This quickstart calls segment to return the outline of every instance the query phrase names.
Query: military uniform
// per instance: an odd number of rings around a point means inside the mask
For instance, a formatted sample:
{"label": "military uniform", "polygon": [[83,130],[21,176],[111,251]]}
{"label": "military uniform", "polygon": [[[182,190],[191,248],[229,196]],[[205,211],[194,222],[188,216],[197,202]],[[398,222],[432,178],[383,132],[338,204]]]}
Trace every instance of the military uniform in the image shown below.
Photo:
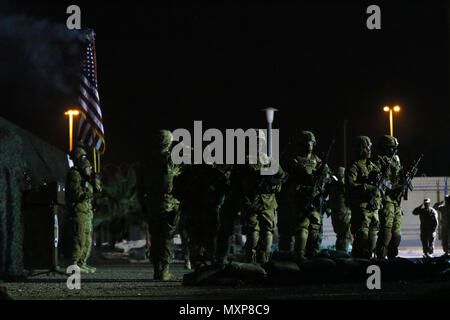
{"label": "military uniform", "polygon": [[229,191],[225,196],[224,202],[221,210],[219,228],[217,239],[217,245],[216,258],[218,263],[222,265],[226,264],[228,261],[228,256],[230,252],[232,243],[232,234],[233,236],[235,221],[239,218],[238,213],[241,210],[243,202],[243,198],[240,181],[240,177],[236,175],[238,171],[235,166],[232,168],[227,170],[225,174],[229,183]]}
{"label": "military uniform", "polygon": [[95,272],[95,268],[88,266],[87,261],[91,253],[93,229],[92,221],[93,217],[93,208],[92,203],[94,196],[94,191],[97,192],[101,191],[101,185],[99,179],[93,179],[85,173],[85,169],[91,167],[89,162],[85,157],[81,158],[74,158],[75,165],[69,170],[66,181],[66,202],[68,205],[72,227],[73,234],[72,255],[72,263],[80,267],[81,272]]}
{"label": "military uniform", "polygon": [[347,252],[351,241],[351,233],[350,229],[351,211],[347,206],[345,200],[345,168],[339,167],[336,174],[337,179],[332,182],[328,187],[329,191],[328,190],[329,195],[328,206],[331,210],[331,218],[334,231],[336,234],[336,245],[335,243],[336,250],[339,250]]}
{"label": "military uniform", "polygon": [[227,175],[219,169],[216,165],[203,164],[199,164],[188,167],[177,182],[177,185],[181,185],[185,187],[181,192],[182,214],[185,218],[191,243],[191,258],[196,268],[206,265],[214,264],[215,257],[217,238],[219,227],[219,220],[221,207],[229,187]]}
{"label": "military uniform", "polygon": [[249,163],[251,158],[247,156],[246,161],[246,165],[241,168],[238,174],[242,182],[243,199],[242,216],[243,233],[246,234],[247,239],[245,245],[246,258],[248,262],[266,264],[270,258],[270,251],[273,239],[273,234],[275,230],[275,211],[277,208],[277,202],[275,193],[280,191],[284,177],[284,173],[280,166],[276,175],[261,175],[260,170],[264,167],[270,167],[271,161],[276,161],[273,159],[269,159],[266,154],[261,154],[256,164]]}
{"label": "military uniform", "polygon": [[450,241],[450,202],[448,194],[446,197],[445,203],[438,206],[437,210],[439,214],[440,219],[439,220],[440,230],[440,234],[442,242],[442,244],[445,255],[449,255],[450,253],[450,247],[449,249]]}
{"label": "military uniform", "polygon": [[175,278],[169,271],[173,248],[172,239],[180,219],[179,210],[179,202],[172,193],[174,177],[180,174],[180,166],[173,163],[171,159],[169,148],[172,142],[172,136],[169,130],[162,130],[157,133],[153,142],[153,147],[154,153],[150,164],[151,174],[150,179],[151,183],[148,187],[148,211],[149,219],[148,223],[151,239],[150,257],[153,263],[155,280],[172,280]]}
{"label": "military uniform", "polygon": [[429,255],[433,254],[434,248],[434,243],[436,235],[436,231],[438,224],[438,214],[436,210],[431,207],[427,208],[422,205],[413,210],[413,215],[418,215],[420,219],[420,235],[423,248],[424,256],[429,258]]}
{"label": "military uniform", "polygon": [[[314,173],[322,166],[322,160],[312,153],[312,147],[315,143],[315,137],[310,131],[302,131],[300,141],[300,148],[304,151],[303,155],[297,155],[282,159],[282,167],[286,172],[288,177],[286,182],[283,187],[283,205],[279,215],[279,224],[280,239],[282,242],[282,250],[288,250],[291,245],[293,234],[295,238],[294,255],[300,262],[304,260],[308,257],[312,257],[317,251],[319,232],[322,225],[322,213],[320,209],[321,205],[322,197],[319,197],[325,189],[322,185],[313,195],[313,179]],[[309,151],[304,148],[311,144],[311,148]],[[308,207],[309,203],[312,203],[312,207]]]}
{"label": "military uniform", "polygon": [[[389,171],[390,175],[386,178],[392,187],[386,190],[385,198],[383,199],[382,208],[379,213],[380,223],[380,230],[378,235],[377,248],[376,250],[378,258],[395,258],[398,254],[398,249],[401,239],[401,234],[402,212],[400,204],[397,200],[402,190],[402,174],[403,170],[399,158],[396,154],[392,159]],[[388,170],[387,166],[393,154],[394,150],[399,146],[396,138],[385,135],[380,140],[380,145],[381,153],[377,158],[375,162],[382,172]]]}
{"label": "military uniform", "polygon": [[[374,177],[378,174],[379,170],[377,166],[370,161],[370,156],[371,142],[369,138],[364,136],[359,136],[356,141],[356,159],[346,170],[345,180],[346,198],[351,211],[351,232],[354,237],[352,256],[362,258],[371,258],[376,246],[377,238],[377,234],[379,230],[379,218],[378,211],[381,207],[382,203],[381,193],[374,184]],[[370,207],[369,202],[374,195],[376,207]]]}

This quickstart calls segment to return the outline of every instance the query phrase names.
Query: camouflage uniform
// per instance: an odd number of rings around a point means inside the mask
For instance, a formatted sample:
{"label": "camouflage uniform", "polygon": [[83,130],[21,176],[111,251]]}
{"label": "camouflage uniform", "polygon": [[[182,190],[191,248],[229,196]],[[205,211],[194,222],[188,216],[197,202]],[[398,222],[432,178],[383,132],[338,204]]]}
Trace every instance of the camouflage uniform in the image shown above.
{"label": "camouflage uniform", "polygon": [[[351,231],[354,237],[352,253],[353,257],[367,258],[371,258],[376,246],[377,238],[377,234],[379,230],[379,218],[378,211],[381,207],[381,193],[374,184],[374,177],[378,174],[379,170],[377,166],[370,161],[371,149],[372,144],[369,138],[365,136],[359,136],[356,140],[355,148],[356,154],[356,159],[346,170],[345,182],[346,194],[346,199],[351,211]],[[376,208],[369,208],[369,201],[375,194]]]}
{"label": "camouflage uniform", "polygon": [[443,250],[445,255],[449,255],[450,253],[450,247],[449,249],[450,241],[450,196],[446,195],[445,199],[445,203],[438,206],[437,209],[440,218],[439,220],[440,230],[440,234],[442,242]]}
{"label": "camouflage uniform", "polygon": [[[272,244],[275,227],[275,211],[278,207],[275,193],[280,192],[282,183],[284,179],[284,173],[280,166],[276,175],[261,175],[260,170],[264,167],[270,167],[271,161],[276,161],[270,158],[265,154],[261,153],[256,164],[250,164],[251,158],[247,157],[245,166],[240,168],[239,176],[242,182],[242,190],[244,195],[241,220],[242,218],[243,231],[247,239],[245,245],[246,258],[248,262],[266,264],[270,258],[270,251]],[[264,139],[263,132],[259,130],[259,138]]]}
{"label": "camouflage uniform", "polygon": [[95,272],[95,268],[88,266],[86,262],[91,254],[93,229],[92,223],[93,217],[93,208],[92,203],[94,196],[94,192],[101,192],[101,185],[99,179],[86,175],[86,169],[93,169],[85,156],[85,152],[79,151],[81,150],[75,147],[71,155],[74,165],[68,172],[66,182],[66,199],[72,224],[73,237],[72,254],[72,263],[80,267],[81,272]]}
{"label": "camouflage uniform", "polygon": [[[294,255],[299,262],[303,261],[308,257],[312,257],[317,251],[319,231],[322,224],[322,212],[320,212],[320,196],[324,190],[324,185],[312,195],[313,179],[314,174],[321,166],[322,160],[312,153],[312,149],[315,144],[315,137],[310,131],[302,131],[299,143],[299,153],[282,159],[282,167],[287,173],[288,177],[283,189],[283,204],[282,209],[279,214],[279,221],[278,225],[280,234],[281,250],[289,250],[292,240],[292,234],[295,238]],[[312,199],[312,207],[307,206]]]}
{"label": "camouflage uniform", "polygon": [[[392,160],[390,168],[390,173],[388,180],[393,188],[386,190],[385,198],[383,200],[383,207],[379,214],[380,222],[380,229],[378,237],[376,253],[378,258],[395,258],[398,254],[398,249],[401,239],[401,235],[402,211],[397,198],[400,194],[402,190],[402,168],[399,157],[395,155]],[[386,135],[380,138],[380,149],[381,153],[377,158],[375,162],[380,169],[384,171],[387,170],[387,165],[390,159],[398,147],[398,142],[396,138]]]}
{"label": "camouflage uniform", "polygon": [[[420,235],[423,248],[424,255],[427,257],[433,253],[434,249],[434,243],[436,235],[436,231],[438,224],[438,214],[436,210],[431,207],[427,208],[422,205],[413,210],[413,215],[419,215],[420,219]],[[430,199],[426,199],[426,201]]]}
{"label": "camouflage uniform", "polygon": [[233,168],[226,168],[225,175],[227,178],[229,185],[229,192],[226,194],[219,219],[220,219],[219,228],[217,239],[217,248],[216,255],[217,263],[224,266],[228,261],[228,256],[230,252],[232,243],[232,234],[233,236],[235,222],[238,218],[238,212],[242,209],[243,198],[239,176],[235,176],[237,171],[234,166]]}
{"label": "camouflage uniform", "polygon": [[339,250],[347,252],[351,241],[350,223],[351,217],[351,212],[345,202],[345,168],[339,167],[337,170],[335,175],[337,179],[332,182],[329,186],[329,195],[328,206],[331,210],[331,218],[334,231],[336,234],[336,250]]}
{"label": "camouflage uniform", "polygon": [[228,180],[225,174],[216,165],[204,164],[193,165],[186,169],[176,182],[177,184],[185,187],[181,192],[182,214],[185,218],[191,243],[191,248],[190,250],[195,269],[196,268],[206,265],[213,265],[216,248],[216,240],[219,228],[219,218],[221,209],[228,187]]}
{"label": "camouflage uniform", "polygon": [[174,164],[171,159],[169,148],[172,142],[172,136],[169,130],[161,130],[154,136],[153,147],[154,153],[150,163],[151,175],[150,179],[151,183],[148,187],[148,203],[147,208],[149,216],[149,222],[148,222],[151,239],[151,244],[150,255],[154,269],[154,280],[171,280],[175,279],[174,275],[169,272],[169,266],[171,261],[173,248],[172,239],[180,219],[179,210],[179,202],[172,193],[174,177],[180,174],[180,166]]}

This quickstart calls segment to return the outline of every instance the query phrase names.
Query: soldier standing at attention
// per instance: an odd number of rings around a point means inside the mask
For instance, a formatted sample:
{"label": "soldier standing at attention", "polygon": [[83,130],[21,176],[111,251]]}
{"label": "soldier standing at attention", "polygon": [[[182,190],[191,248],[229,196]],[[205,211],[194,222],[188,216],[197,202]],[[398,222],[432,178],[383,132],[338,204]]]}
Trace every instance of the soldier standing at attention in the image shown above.
{"label": "soldier standing at attention", "polygon": [[399,143],[396,138],[388,135],[383,135],[379,141],[379,147],[380,153],[375,162],[381,170],[387,170],[390,165],[388,180],[392,187],[386,191],[385,197],[383,200],[383,207],[380,211],[379,215],[380,221],[380,230],[378,236],[376,254],[378,259],[385,259],[386,255],[390,259],[395,258],[398,254],[398,249],[401,239],[401,235],[402,211],[399,203],[397,199],[402,191],[402,168],[399,157],[396,154]]}
{"label": "soldier standing at attention", "polygon": [[[358,136],[355,141],[354,147],[355,155],[355,160],[346,170],[345,180],[346,196],[351,212],[351,232],[354,237],[352,256],[359,258],[371,258],[376,246],[377,238],[377,234],[379,230],[379,218],[378,211],[381,207],[382,198],[380,192],[375,184],[375,177],[379,172],[378,167],[370,161],[372,144],[370,138],[366,136]],[[375,205],[370,204],[371,199],[375,199]]]}
{"label": "soldier standing at attention", "polygon": [[[280,191],[283,180],[284,173],[280,167],[278,171],[275,175],[261,175],[261,168],[266,167],[270,167],[273,158],[269,158],[267,154],[261,152],[255,161],[255,164],[250,163],[250,156],[247,157],[245,166],[240,169],[238,175],[241,177],[244,200],[243,199],[242,217],[243,233],[245,233],[247,238],[245,245],[246,262],[264,264],[268,262],[270,258],[270,252],[272,244],[275,227],[275,212],[277,205],[275,193]],[[257,130],[260,144],[258,145],[261,151],[262,140],[266,141],[263,130]]]}
{"label": "soldier standing at attention", "polygon": [[94,197],[94,192],[101,192],[101,185],[99,177],[92,175],[92,167],[89,161],[86,157],[86,153],[82,146],[78,145],[71,151],[70,156],[75,165],[69,170],[66,181],[66,202],[68,205],[70,217],[72,224],[73,234],[72,257],[72,264],[77,265],[82,273],[92,273],[96,271],[96,268],[87,265],[87,261],[90,255],[92,246],[92,238],[93,228],[92,224],[93,214],[93,210],[92,201]]}
{"label": "soldier standing at attention", "polygon": [[[301,131],[297,146],[298,150],[294,157],[282,159],[281,165],[288,175],[288,178],[283,188],[287,188],[282,192],[295,195],[293,196],[289,207],[285,202],[283,208],[283,212],[280,212],[280,222],[293,222],[292,227],[286,227],[282,224],[280,238],[286,241],[284,250],[288,250],[291,240],[291,234],[293,230],[295,240],[294,249],[294,257],[298,263],[302,263],[315,254],[316,246],[318,239],[318,234],[321,227],[322,221],[319,205],[319,197],[324,190],[324,186],[320,186],[319,190],[313,190],[313,177],[315,172],[321,167],[322,161],[319,157],[313,154],[313,149],[316,143],[315,135],[309,131]],[[311,206],[307,205],[312,202]]]}
{"label": "soldier standing at attention", "polygon": [[438,212],[440,216],[439,220],[441,233],[440,233],[444,252],[444,256],[447,257],[450,255],[449,244],[450,246],[450,195],[446,195],[445,197],[444,204],[439,205],[437,209]]}
{"label": "soldier standing at attention", "polygon": [[431,201],[429,198],[425,198],[423,204],[413,210],[413,215],[419,215],[420,221],[420,235],[423,248],[424,258],[431,258],[434,250],[434,243],[436,234],[436,230],[438,225],[438,214],[436,210],[431,207]]}
{"label": "soldier standing at attention", "polygon": [[344,251],[347,252],[351,241],[350,223],[351,217],[351,212],[345,202],[345,167],[338,167],[335,173],[337,180],[334,180],[329,186],[329,195],[328,206],[331,210],[331,218],[334,231],[336,234],[336,250]]}
{"label": "soldier standing at attention", "polygon": [[173,140],[172,133],[168,130],[161,130],[154,134],[151,148],[153,152],[149,167],[150,171],[148,197],[149,222],[148,222],[151,239],[150,257],[154,268],[154,280],[174,280],[175,276],[169,272],[169,268],[172,255],[172,239],[180,219],[179,210],[179,201],[172,195],[174,177],[180,174],[180,167],[172,162],[169,148]]}

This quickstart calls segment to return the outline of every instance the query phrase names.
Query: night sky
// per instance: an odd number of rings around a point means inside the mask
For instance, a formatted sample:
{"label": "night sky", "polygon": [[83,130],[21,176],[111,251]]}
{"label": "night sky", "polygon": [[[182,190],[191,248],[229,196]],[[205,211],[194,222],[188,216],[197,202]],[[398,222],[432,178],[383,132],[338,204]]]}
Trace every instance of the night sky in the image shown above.
{"label": "night sky", "polygon": [[[343,121],[348,120],[348,141],[357,135],[368,135],[374,140],[389,131],[388,116],[381,108],[385,105],[401,105],[402,111],[394,117],[394,134],[400,141],[400,158],[408,166],[422,151],[425,155],[420,172],[429,175],[450,175],[449,125],[450,7],[448,1],[397,1],[393,4],[377,1],[260,1],[180,2],[94,1],[44,1],[11,1],[0,4],[3,16],[15,17],[21,14],[54,24],[66,25],[66,7],[71,4],[80,5],[82,14],[82,27],[92,27],[96,33],[99,90],[107,144],[103,163],[145,162],[148,155],[148,132],[155,128],[186,128],[193,131],[193,120],[203,120],[203,128],[249,128],[266,126],[262,108],[272,106],[280,110],[275,117],[274,128],[280,128],[282,148],[296,129],[308,129],[314,132],[318,140],[318,151],[325,151],[331,139],[336,138],[336,148],[330,159],[332,165],[343,165]],[[40,60],[30,62],[23,48],[34,40],[26,40],[27,28],[13,41],[13,30],[0,23],[0,67],[5,71],[0,77],[3,94],[1,115],[64,150],[68,146],[67,121],[63,112],[69,106],[76,106],[77,87],[63,88],[57,84],[65,82],[35,71]],[[381,30],[367,30],[366,25],[366,7],[377,3],[381,8]],[[46,67],[52,68],[52,57],[59,44],[48,37],[44,40],[53,45],[42,51],[42,59],[47,56]],[[58,62],[65,71],[62,78],[74,67],[73,58]]]}

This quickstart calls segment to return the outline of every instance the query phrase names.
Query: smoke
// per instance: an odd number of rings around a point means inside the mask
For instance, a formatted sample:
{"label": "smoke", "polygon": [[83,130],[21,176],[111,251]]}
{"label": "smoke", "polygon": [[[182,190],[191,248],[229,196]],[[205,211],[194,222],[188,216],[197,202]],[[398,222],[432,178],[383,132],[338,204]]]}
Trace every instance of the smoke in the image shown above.
{"label": "smoke", "polygon": [[[28,98],[38,98],[59,95],[73,95],[79,83],[79,77],[81,58],[81,51],[83,47],[84,37],[81,31],[75,30],[68,30],[65,25],[53,23],[46,20],[38,19],[23,14],[17,15],[8,15],[0,14],[0,71],[0,83]],[[19,101],[16,96],[12,101]]]}

